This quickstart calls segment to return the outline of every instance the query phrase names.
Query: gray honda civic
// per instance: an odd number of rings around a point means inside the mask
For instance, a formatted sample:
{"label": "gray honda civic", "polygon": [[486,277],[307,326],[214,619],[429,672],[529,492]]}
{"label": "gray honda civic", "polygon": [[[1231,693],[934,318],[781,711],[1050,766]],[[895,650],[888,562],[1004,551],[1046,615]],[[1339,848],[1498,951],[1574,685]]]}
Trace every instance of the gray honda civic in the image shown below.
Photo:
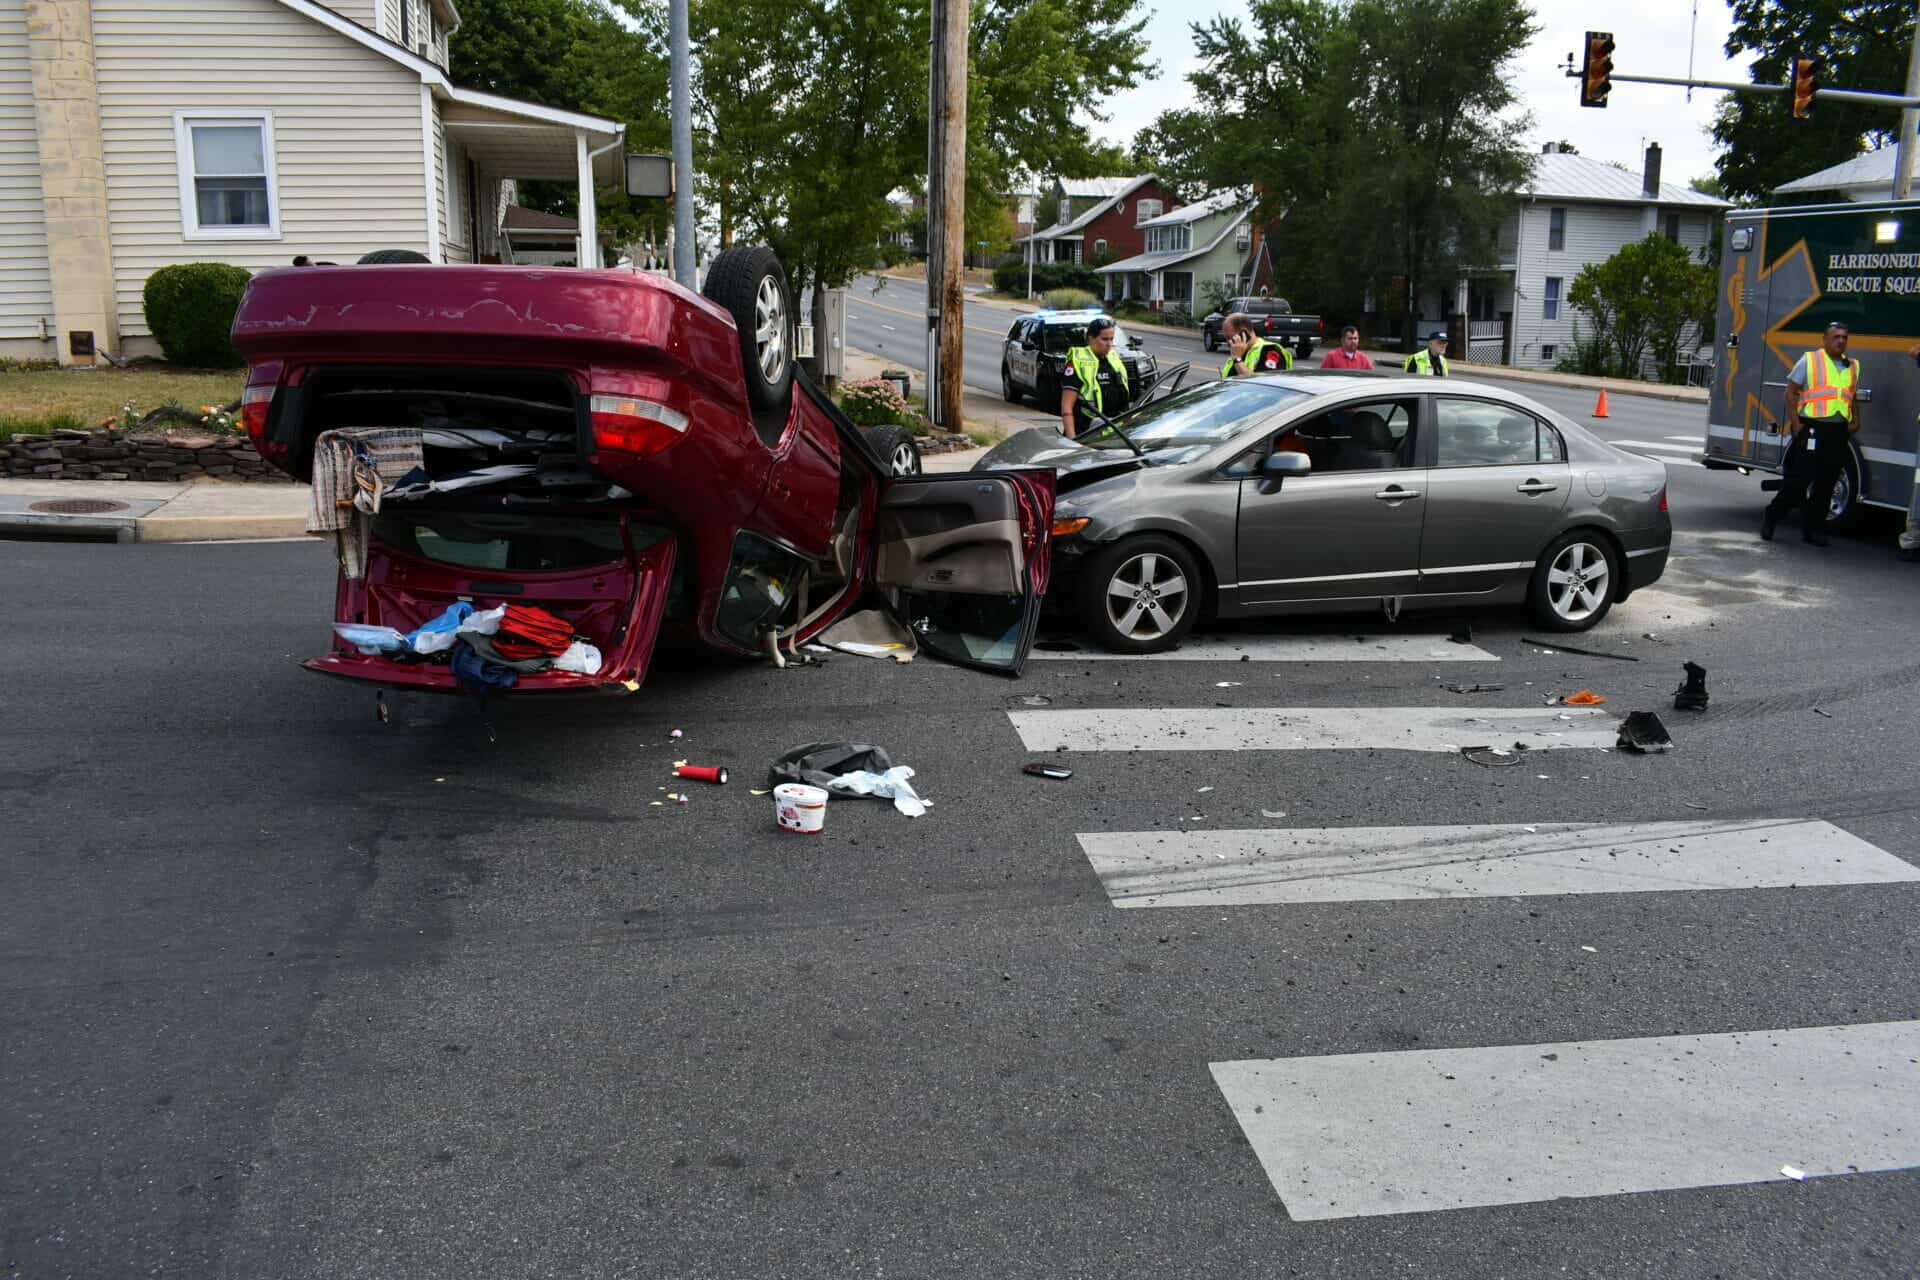
{"label": "gray honda civic", "polygon": [[1632,592],[1661,578],[1673,539],[1663,465],[1617,448],[1522,395],[1466,381],[1316,371],[1231,379],[1176,391],[1069,441],[1051,427],[1017,433],[988,453],[973,469],[1052,468],[1058,473],[1050,601],[1067,606],[1090,638],[1113,652],[1152,653],[1175,645],[1200,620],[1306,613],[1526,604],[1544,628],[1568,632],[1589,629]]}

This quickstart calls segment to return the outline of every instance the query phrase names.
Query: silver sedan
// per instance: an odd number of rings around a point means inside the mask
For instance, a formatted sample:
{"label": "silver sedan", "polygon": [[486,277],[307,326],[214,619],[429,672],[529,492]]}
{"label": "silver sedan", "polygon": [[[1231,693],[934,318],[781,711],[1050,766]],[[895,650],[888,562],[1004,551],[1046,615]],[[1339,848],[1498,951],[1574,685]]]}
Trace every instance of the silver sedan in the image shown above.
{"label": "silver sedan", "polygon": [[1206,383],[1144,406],[1073,441],[1046,427],[1014,435],[983,457],[975,470],[1050,466],[1058,474],[1051,599],[1066,598],[1090,637],[1114,652],[1149,653],[1172,647],[1200,618],[1527,604],[1546,629],[1577,632],[1597,624],[1615,603],[1662,576],[1673,536],[1663,466],[1609,445],[1571,421],[1517,394],[1468,381],[1306,372]]}

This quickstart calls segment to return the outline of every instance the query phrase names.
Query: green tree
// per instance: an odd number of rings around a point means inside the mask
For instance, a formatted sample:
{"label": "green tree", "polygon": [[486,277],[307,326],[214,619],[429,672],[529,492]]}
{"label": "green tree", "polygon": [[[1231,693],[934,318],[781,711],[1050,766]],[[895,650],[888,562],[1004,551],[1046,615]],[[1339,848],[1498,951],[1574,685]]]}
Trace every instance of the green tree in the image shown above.
{"label": "green tree", "polygon": [[1712,331],[1716,285],[1712,270],[1682,247],[1657,232],[1623,247],[1606,261],[1583,268],[1568,291],[1568,302],[1585,313],[1593,329],[1592,340],[1607,357],[1604,372],[1626,377],[1639,377],[1647,355],[1652,354],[1661,377],[1669,377],[1688,336]]}
{"label": "green tree", "polygon": [[[1749,73],[1754,84],[1784,85],[1795,57],[1820,57],[1827,61],[1822,83],[1829,87],[1892,93],[1901,92],[1914,31],[1915,10],[1911,0],[1731,0],[1734,23],[1724,48],[1729,55],[1756,54]],[[1721,102],[1711,132],[1723,149],[1715,162],[1727,199],[1760,203],[1779,185],[1855,157],[1868,145],[1884,145],[1897,131],[1899,113],[1882,107],[1816,100],[1810,120],[1792,119],[1789,95],[1729,93]]]}

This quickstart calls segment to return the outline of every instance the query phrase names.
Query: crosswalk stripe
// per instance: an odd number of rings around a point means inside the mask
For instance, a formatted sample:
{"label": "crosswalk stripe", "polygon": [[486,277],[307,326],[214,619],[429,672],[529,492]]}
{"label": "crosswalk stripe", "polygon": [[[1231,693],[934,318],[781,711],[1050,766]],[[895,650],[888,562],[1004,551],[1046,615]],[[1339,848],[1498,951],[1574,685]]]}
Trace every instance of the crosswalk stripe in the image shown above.
{"label": "crosswalk stripe", "polygon": [[1278,635],[1189,639],[1172,651],[1149,655],[1116,654],[1092,648],[1061,650],[1036,646],[1030,656],[1034,659],[1089,660],[1237,661],[1244,657],[1251,661],[1301,662],[1320,661],[1413,662],[1499,662],[1499,657],[1474,645],[1453,643],[1441,636]]}
{"label": "crosswalk stripe", "polygon": [[1506,749],[1523,740],[1531,750],[1612,747],[1618,724],[1606,711],[1583,708],[1479,708],[1472,710],[1441,707],[1265,707],[1261,708],[1179,708],[1009,711],[1009,717],[1027,751],[1209,751],[1366,749],[1379,750],[1448,751],[1483,745]]}
{"label": "crosswalk stripe", "polygon": [[1212,1074],[1287,1211],[1297,1221],[1489,1206],[1684,1188],[1744,1184],[1915,1167],[1920,1156],[1920,1021],[1843,1026],[1211,1063]]}
{"label": "crosswalk stripe", "polygon": [[1116,908],[1206,907],[1510,896],[1776,888],[1920,881],[1920,869],[1827,822],[1807,820],[1678,821],[1615,825],[1578,823],[1090,833],[1076,837]]}

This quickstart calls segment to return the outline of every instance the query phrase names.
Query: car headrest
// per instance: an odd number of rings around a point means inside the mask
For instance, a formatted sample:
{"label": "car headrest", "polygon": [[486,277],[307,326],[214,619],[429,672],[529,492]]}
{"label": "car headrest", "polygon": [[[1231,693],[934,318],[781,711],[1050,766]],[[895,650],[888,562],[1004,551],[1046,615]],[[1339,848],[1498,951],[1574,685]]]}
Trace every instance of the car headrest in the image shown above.
{"label": "car headrest", "polygon": [[1497,432],[1499,441],[1503,448],[1519,450],[1531,450],[1535,442],[1536,429],[1532,420],[1511,416],[1505,416],[1500,419]]}
{"label": "car headrest", "polygon": [[1349,432],[1353,447],[1378,452],[1392,452],[1396,446],[1391,432],[1384,419],[1378,414],[1371,411],[1360,411],[1353,414],[1349,426]]}

